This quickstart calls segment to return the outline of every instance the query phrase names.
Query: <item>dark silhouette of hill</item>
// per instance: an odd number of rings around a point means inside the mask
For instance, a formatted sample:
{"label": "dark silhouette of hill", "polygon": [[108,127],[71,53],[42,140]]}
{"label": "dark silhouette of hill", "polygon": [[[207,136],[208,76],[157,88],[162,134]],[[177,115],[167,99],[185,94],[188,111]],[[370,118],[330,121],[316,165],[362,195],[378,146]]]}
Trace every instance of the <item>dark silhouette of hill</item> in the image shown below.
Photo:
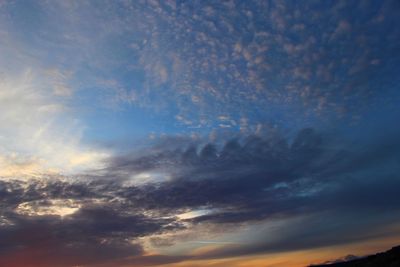
{"label": "dark silhouette of hill", "polygon": [[325,264],[317,265],[310,265],[310,267],[400,267],[400,245],[385,252],[380,253],[361,258],[351,260],[343,262]]}

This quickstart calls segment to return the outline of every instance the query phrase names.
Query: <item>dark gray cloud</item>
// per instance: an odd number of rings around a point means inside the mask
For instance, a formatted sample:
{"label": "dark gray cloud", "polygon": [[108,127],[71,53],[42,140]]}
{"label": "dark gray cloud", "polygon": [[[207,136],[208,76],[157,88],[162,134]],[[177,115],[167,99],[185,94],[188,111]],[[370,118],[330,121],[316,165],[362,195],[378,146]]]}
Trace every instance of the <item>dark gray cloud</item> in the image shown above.
{"label": "dark gray cloud", "polygon": [[[67,182],[55,181],[31,181],[27,182],[15,181],[2,181],[0,197],[2,201],[2,208],[0,216],[0,265],[5,266],[69,266],[98,264],[122,258],[143,255],[143,249],[135,240],[140,237],[165,231],[179,228],[178,224],[174,224],[173,220],[152,217],[144,215],[140,210],[128,205],[124,205],[124,201],[114,201],[111,196],[114,192],[114,187],[110,183],[105,185],[81,183],[71,184]],[[73,200],[79,202],[80,208],[77,212],[62,217],[55,214],[40,214],[40,209],[51,207],[53,199],[64,200]],[[30,203],[31,214],[22,213],[18,208],[20,204]],[[64,207],[55,207],[56,211]]]}
{"label": "dark gray cloud", "polygon": [[[242,140],[231,140],[221,147],[215,144],[164,151],[152,157],[157,161],[157,169],[162,169],[163,161],[167,169],[175,166],[175,178],[161,184],[144,186],[140,198],[150,208],[162,210],[209,208],[214,212],[186,220],[192,223],[238,224],[271,219],[292,219],[308,215],[300,224],[286,225],[279,240],[270,241],[249,246],[237,246],[233,249],[227,247],[217,252],[210,252],[203,257],[222,257],[267,252],[292,250],[352,242],[391,235],[383,229],[397,220],[400,203],[398,197],[400,184],[398,180],[400,143],[394,134],[387,134],[385,139],[379,138],[366,142],[346,142],[342,139],[319,133],[312,129],[303,129],[295,137],[289,138],[279,135],[264,137],[251,136]],[[142,166],[140,160],[133,159],[131,167],[137,165]],[[110,171],[116,166],[122,166],[113,161]]]}
{"label": "dark gray cloud", "polygon": [[[372,141],[349,144],[307,127],[293,136],[274,133],[269,136],[252,136],[230,140],[224,143],[197,145],[176,142],[165,146],[161,144],[146,154],[131,154],[113,158],[100,176],[83,179],[56,179],[21,181],[13,180],[0,182],[1,217],[0,232],[2,238],[0,242],[1,263],[8,265],[15,255],[27,255],[29,261],[42,260],[42,266],[52,266],[53,257],[45,257],[46,254],[68,259],[64,266],[122,261],[136,263],[141,266],[183,260],[188,258],[162,256],[143,258],[143,250],[137,242],[138,238],[163,233],[170,233],[204,223],[234,227],[238,224],[276,220],[285,222],[279,229],[282,233],[278,239],[269,239],[266,232],[265,241],[257,241],[250,245],[229,246],[201,255],[196,258],[214,258],[266,252],[285,251],[345,243],[390,235],[384,228],[399,219],[400,198],[398,198],[400,183],[398,179],[400,143],[396,137]],[[76,212],[62,217],[50,214],[39,214],[42,208],[51,208],[55,200],[73,201],[80,208]],[[132,175],[143,173],[164,172],[170,175],[169,179],[137,185],[127,183]],[[178,219],[177,214],[197,209],[209,209],[210,213],[187,219]],[[28,205],[34,214],[21,213],[20,205]],[[88,251],[82,257],[81,250]]]}

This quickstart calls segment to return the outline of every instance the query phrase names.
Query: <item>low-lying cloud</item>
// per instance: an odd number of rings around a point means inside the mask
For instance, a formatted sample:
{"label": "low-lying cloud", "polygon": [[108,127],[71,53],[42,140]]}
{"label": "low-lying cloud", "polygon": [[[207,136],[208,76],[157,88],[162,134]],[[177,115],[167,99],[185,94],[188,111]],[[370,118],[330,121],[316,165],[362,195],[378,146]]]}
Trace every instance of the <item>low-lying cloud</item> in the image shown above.
{"label": "low-lying cloud", "polygon": [[[54,178],[23,181],[19,180],[0,181],[1,214],[0,219],[0,264],[10,266],[17,266],[23,261],[52,266],[61,259],[64,263],[56,266],[86,265],[91,266],[115,262],[139,262],[141,266],[188,259],[218,258],[260,253],[296,250],[358,241],[393,234],[386,229],[398,219],[399,198],[398,161],[400,144],[396,138],[388,138],[381,142],[366,146],[339,144],[331,138],[310,128],[299,131],[293,138],[276,134],[272,136],[252,136],[227,141],[223,144],[188,145],[188,141],[166,145],[164,150],[162,145],[145,155],[130,154],[113,158],[101,173],[85,179]],[[277,229],[283,233],[277,238],[269,238],[268,233],[260,232],[262,239],[246,245],[229,245],[195,256],[174,257],[166,255],[147,257],[140,239],[156,235],[171,234],[203,224],[222,225],[227,229],[240,225],[266,222],[276,220],[283,222]],[[165,173],[170,178],[162,180],[150,180],[144,184],[126,183],[140,173]],[[183,213],[200,209],[209,211],[186,218],[177,216]],[[64,214],[50,213],[54,210],[68,211]]]}

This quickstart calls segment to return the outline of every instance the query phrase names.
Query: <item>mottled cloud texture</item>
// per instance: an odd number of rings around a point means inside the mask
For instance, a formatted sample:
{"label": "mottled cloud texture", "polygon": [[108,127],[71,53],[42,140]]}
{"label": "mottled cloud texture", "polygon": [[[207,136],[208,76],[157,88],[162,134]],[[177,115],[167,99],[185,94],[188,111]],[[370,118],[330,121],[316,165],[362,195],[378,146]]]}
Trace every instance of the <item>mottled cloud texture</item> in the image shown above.
{"label": "mottled cloud texture", "polygon": [[359,248],[372,240],[388,240],[399,236],[400,143],[399,139],[400,67],[400,2],[395,0],[375,1],[236,1],[112,0],[80,1],[0,0],[0,266],[14,267],[127,266],[153,266],[167,264],[178,266],[213,264],[228,266],[239,258],[256,260],[260,257],[282,257],[286,254],[350,246]]}

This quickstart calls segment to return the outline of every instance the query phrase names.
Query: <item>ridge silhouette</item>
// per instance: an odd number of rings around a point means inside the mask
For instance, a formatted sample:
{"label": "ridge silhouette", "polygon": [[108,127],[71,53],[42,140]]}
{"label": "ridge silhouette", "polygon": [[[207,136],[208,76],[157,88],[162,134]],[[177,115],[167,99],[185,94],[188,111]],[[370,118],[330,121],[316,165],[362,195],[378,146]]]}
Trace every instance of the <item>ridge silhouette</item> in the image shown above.
{"label": "ridge silhouette", "polygon": [[400,267],[400,246],[396,246],[387,251],[364,257],[350,260],[342,262],[329,263],[327,264],[309,265],[309,267]]}

